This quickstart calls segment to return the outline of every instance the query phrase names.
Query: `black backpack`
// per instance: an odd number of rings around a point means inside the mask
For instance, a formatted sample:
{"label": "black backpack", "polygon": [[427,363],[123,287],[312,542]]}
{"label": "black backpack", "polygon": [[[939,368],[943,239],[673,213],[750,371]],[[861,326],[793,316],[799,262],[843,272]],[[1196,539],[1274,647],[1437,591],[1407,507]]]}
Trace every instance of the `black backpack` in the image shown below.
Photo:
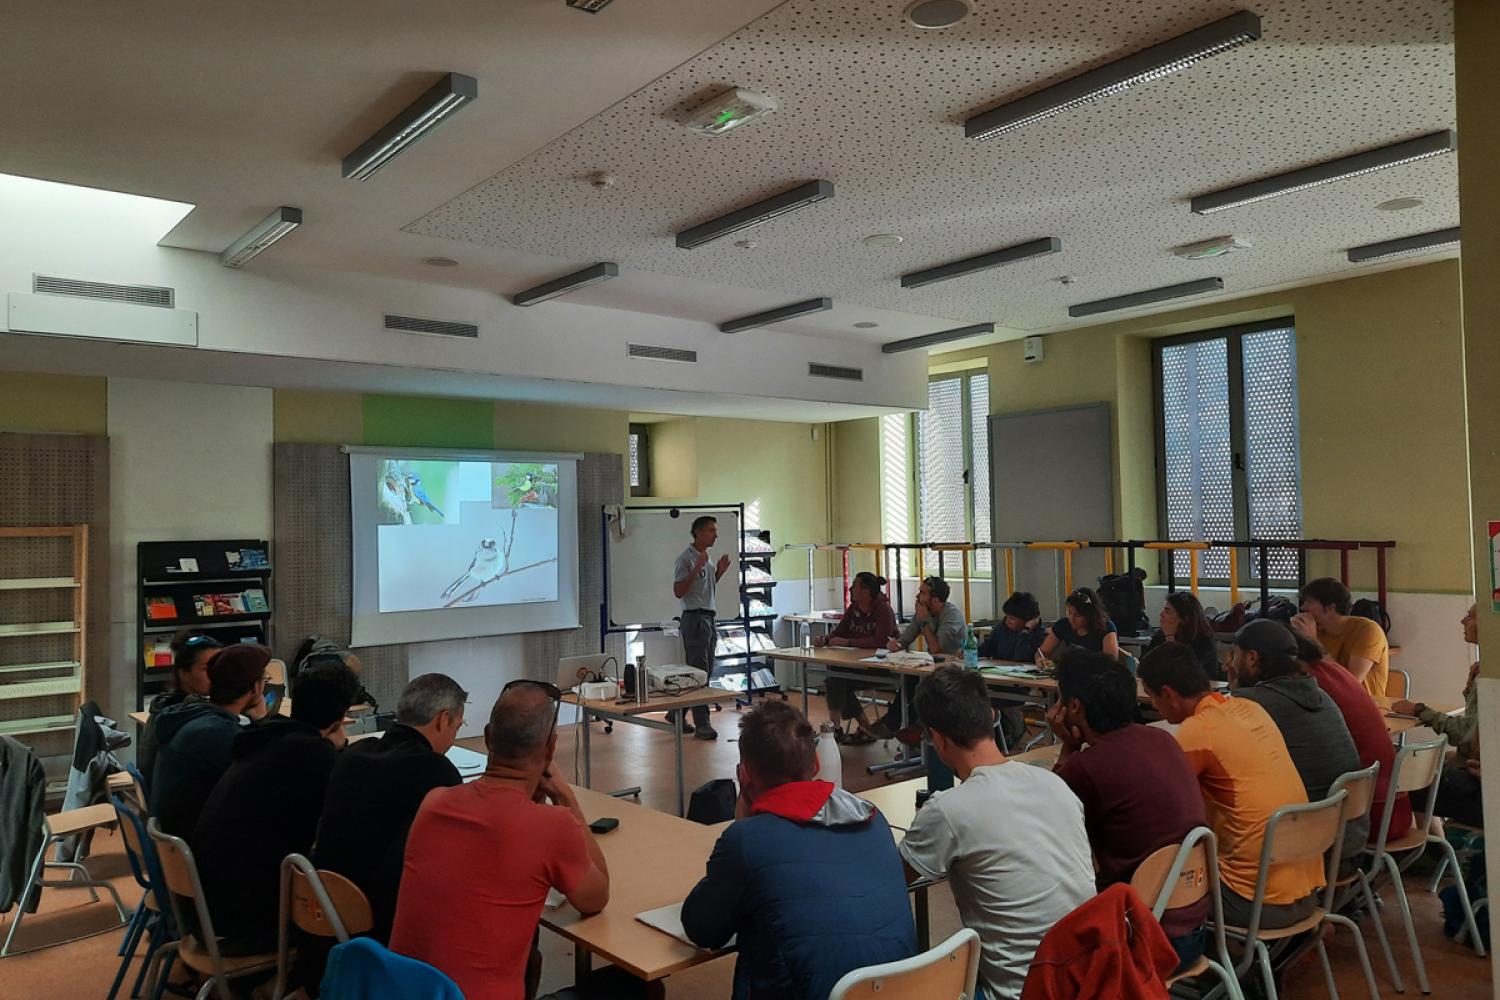
{"label": "black backpack", "polygon": [[1145,612],[1144,581],[1147,573],[1142,569],[1137,568],[1122,574],[1108,574],[1099,578],[1098,593],[1109,615],[1122,635],[1137,634],[1150,628],[1150,621]]}
{"label": "black backpack", "polygon": [[1354,602],[1351,608],[1351,615],[1366,618],[1377,622],[1388,636],[1391,628],[1391,620],[1389,615],[1378,600],[1364,598]]}

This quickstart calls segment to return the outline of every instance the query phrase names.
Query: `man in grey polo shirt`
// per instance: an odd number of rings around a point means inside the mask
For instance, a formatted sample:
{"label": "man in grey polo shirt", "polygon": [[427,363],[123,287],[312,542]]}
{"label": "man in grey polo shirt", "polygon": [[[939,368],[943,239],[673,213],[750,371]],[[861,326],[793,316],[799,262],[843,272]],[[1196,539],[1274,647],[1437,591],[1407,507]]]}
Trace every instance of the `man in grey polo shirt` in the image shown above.
{"label": "man in grey polo shirt", "polygon": [[[708,550],[717,541],[717,526],[715,517],[704,515],[695,519],[691,525],[692,543],[677,558],[674,568],[674,592],[681,602],[681,636],[687,665],[701,669],[711,677],[717,640],[715,590],[717,582],[731,566],[731,557],[724,553],[714,565],[710,566]],[[684,731],[706,740],[717,739],[717,733],[708,722],[708,707],[704,705],[692,708],[693,725],[684,725]]]}

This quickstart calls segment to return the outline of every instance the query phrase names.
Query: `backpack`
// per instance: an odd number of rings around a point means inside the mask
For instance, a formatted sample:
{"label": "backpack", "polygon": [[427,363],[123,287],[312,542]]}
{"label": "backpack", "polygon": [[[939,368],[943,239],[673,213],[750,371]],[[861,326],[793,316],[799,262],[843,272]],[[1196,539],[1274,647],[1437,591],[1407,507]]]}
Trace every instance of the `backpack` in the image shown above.
{"label": "backpack", "polygon": [[1391,620],[1389,614],[1377,600],[1364,598],[1354,602],[1351,608],[1351,615],[1366,618],[1377,622],[1388,636],[1391,628]]}
{"label": "backpack", "polygon": [[[350,650],[328,639],[314,635],[303,640],[287,667],[287,677],[289,684],[294,686],[297,676],[303,669],[320,663],[335,662],[350,666],[359,677],[358,657]],[[369,704],[373,710],[378,710],[378,704],[363,685],[362,680],[356,696],[356,704]]]}
{"label": "backpack", "polygon": [[1246,621],[1264,619],[1276,621],[1289,627],[1292,619],[1298,612],[1298,608],[1296,604],[1286,597],[1277,595],[1269,597],[1265,602],[1251,602],[1246,615]]}
{"label": "backpack", "polygon": [[1150,621],[1145,612],[1144,581],[1147,573],[1142,569],[1138,568],[1126,573],[1118,574],[1108,574],[1099,578],[1098,593],[1108,613],[1122,635],[1137,634],[1150,628]]}

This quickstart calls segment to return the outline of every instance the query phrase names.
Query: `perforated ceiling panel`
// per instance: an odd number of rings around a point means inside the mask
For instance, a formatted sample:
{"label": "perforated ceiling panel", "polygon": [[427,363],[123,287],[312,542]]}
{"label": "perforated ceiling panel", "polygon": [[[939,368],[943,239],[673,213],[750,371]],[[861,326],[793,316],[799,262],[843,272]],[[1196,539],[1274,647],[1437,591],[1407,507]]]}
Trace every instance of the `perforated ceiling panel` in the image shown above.
{"label": "perforated ceiling panel", "polygon": [[[1196,194],[1454,125],[1451,9],[1447,0],[1284,0],[1255,4],[1265,37],[1187,70],[984,143],[963,138],[963,118],[1217,19],[1244,5],[1224,0],[1038,0],[1027,4],[987,2],[951,30],[921,31],[904,24],[898,2],[841,5],[792,0],[593,119],[408,226],[408,231],[580,260],[611,259],[637,269],[878,307],[1026,329],[1066,326],[1068,304],[1214,275],[1224,277],[1226,294],[1353,270],[1340,254],[1345,247],[1458,224],[1455,157],[1440,157],[1201,218],[1185,202]],[[814,177],[834,181],[837,196],[750,230],[757,247],[743,251],[728,238],[691,251],[676,248],[671,234]],[[686,111],[731,85],[773,94],[782,106],[766,118],[716,139],[690,134],[675,123]],[[1061,237],[1062,253],[915,290],[901,289],[898,275],[1042,236]],[[1211,261],[1182,261],[1169,248],[1227,232],[1247,238],[1255,250]],[[1401,195],[1425,200],[1416,210],[1383,213],[1373,206]],[[867,247],[860,240],[873,233],[898,233],[907,240],[895,248]],[[583,179],[597,169],[617,175],[615,186],[596,190]]]}

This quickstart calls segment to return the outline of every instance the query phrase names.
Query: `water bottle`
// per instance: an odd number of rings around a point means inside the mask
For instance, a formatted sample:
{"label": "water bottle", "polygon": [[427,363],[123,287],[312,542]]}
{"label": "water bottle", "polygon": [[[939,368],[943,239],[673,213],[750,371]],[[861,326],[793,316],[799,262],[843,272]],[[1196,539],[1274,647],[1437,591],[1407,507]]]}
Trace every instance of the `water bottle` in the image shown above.
{"label": "water bottle", "polygon": [[963,645],[963,660],[965,669],[974,670],[979,669],[978,658],[978,643],[973,629],[968,627],[966,638]]}
{"label": "water bottle", "polygon": [[819,766],[817,778],[821,780],[829,781],[842,788],[842,777],[841,754],[835,739],[835,728],[831,722],[825,722],[821,725],[816,747],[816,754]]}

